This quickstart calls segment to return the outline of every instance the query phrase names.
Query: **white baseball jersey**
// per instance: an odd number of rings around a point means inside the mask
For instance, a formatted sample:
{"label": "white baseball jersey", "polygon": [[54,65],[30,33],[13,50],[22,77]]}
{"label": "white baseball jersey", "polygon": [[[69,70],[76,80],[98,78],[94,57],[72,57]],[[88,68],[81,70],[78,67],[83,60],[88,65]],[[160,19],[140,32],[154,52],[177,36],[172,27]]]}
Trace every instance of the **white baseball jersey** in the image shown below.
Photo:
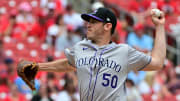
{"label": "white baseball jersey", "polygon": [[131,47],[125,44],[119,44],[113,43],[113,42],[109,44],[104,46],[100,46],[100,47],[94,44],[89,40],[85,39],[85,40],[81,41],[75,45],[72,49],[66,49],[65,52],[66,56],[68,59],[70,64],[77,68],[78,84],[80,95],[80,100],[83,101],[126,101],[126,94],[125,81],[128,73],[132,70],[140,70],[150,63],[151,59],[151,56],[149,56],[143,53],[138,51]]}

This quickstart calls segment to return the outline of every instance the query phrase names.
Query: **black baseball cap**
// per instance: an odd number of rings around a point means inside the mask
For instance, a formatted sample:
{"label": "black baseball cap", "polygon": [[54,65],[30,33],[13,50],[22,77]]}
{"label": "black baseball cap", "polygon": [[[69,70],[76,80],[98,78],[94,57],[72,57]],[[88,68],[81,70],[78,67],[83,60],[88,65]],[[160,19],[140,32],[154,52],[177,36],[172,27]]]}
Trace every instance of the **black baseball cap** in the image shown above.
{"label": "black baseball cap", "polygon": [[86,21],[89,22],[90,18],[96,19],[96,20],[107,23],[111,23],[112,25],[111,35],[112,33],[113,35],[117,22],[117,20],[115,15],[112,11],[107,8],[100,8],[91,13],[87,14],[81,14],[81,18]]}

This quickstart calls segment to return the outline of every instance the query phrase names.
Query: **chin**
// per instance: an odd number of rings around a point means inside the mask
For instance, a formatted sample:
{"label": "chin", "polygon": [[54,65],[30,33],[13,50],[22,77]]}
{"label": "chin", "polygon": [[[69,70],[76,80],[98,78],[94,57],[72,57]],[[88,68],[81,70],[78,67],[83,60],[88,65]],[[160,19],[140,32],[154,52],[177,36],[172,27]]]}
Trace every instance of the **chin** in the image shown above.
{"label": "chin", "polygon": [[92,40],[93,40],[97,37],[92,34],[94,33],[87,33],[87,39]]}
{"label": "chin", "polygon": [[94,39],[93,37],[88,37],[87,35],[87,39],[91,40],[95,40]]}
{"label": "chin", "polygon": [[92,38],[87,36],[87,39],[92,40],[90,39]]}

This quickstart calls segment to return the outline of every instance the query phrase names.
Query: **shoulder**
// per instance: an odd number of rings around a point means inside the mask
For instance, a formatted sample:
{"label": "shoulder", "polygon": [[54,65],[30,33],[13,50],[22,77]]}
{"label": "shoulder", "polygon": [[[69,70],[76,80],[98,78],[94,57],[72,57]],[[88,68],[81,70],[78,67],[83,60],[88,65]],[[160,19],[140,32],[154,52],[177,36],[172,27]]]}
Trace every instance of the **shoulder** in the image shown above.
{"label": "shoulder", "polygon": [[146,34],[145,33],[144,38],[148,39],[152,39],[150,40],[154,39],[150,36]]}
{"label": "shoulder", "polygon": [[137,36],[134,32],[130,32],[128,35],[128,41],[132,41],[137,38]]}
{"label": "shoulder", "polygon": [[116,45],[112,45],[116,47],[113,49],[118,50],[118,54],[120,51],[120,53],[127,54],[128,52],[128,50],[130,46],[127,44],[114,44]]}
{"label": "shoulder", "polygon": [[136,51],[136,49],[131,46],[127,44],[118,44],[118,46],[121,50],[122,49],[128,53],[134,51]]}
{"label": "shoulder", "polygon": [[84,39],[80,41],[75,44],[75,46],[80,46],[85,45],[89,43],[87,39]]}
{"label": "shoulder", "polygon": [[133,35],[135,38],[136,34],[135,32],[131,32],[127,35],[130,36],[132,37]]}
{"label": "shoulder", "polygon": [[116,45],[120,48],[128,48],[130,46],[127,44],[118,44]]}

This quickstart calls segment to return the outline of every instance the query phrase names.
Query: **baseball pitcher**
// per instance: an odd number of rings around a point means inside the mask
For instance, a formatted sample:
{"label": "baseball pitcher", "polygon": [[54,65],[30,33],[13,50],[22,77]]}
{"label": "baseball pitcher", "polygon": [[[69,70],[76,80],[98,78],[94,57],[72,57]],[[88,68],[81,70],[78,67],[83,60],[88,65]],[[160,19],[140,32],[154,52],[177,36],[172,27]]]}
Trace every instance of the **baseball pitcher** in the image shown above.
{"label": "baseball pitcher", "polygon": [[87,27],[87,38],[81,41],[75,45],[70,49],[65,49],[66,59],[62,59],[51,62],[41,63],[35,63],[27,61],[21,61],[18,65],[18,73],[23,79],[31,88],[33,90],[35,90],[34,85],[34,78],[38,70],[39,71],[43,71],[64,72],[77,70],[78,81],[78,85],[80,94],[80,100],[83,101],[126,101],[126,91],[125,82],[127,75],[131,70],[135,70],[139,71],[140,70],[147,71],[160,70],[163,66],[164,61],[166,54],[165,28],[164,30],[165,18],[162,11],[158,16],[154,9],[151,13],[152,20],[155,26],[156,30],[155,42],[153,50],[152,49],[151,55],[147,55],[125,44],[117,44],[111,41],[111,37],[114,32],[117,23],[116,18],[112,11],[106,8],[100,8],[95,11],[89,14],[82,14],[81,17],[84,20],[88,22]]}

